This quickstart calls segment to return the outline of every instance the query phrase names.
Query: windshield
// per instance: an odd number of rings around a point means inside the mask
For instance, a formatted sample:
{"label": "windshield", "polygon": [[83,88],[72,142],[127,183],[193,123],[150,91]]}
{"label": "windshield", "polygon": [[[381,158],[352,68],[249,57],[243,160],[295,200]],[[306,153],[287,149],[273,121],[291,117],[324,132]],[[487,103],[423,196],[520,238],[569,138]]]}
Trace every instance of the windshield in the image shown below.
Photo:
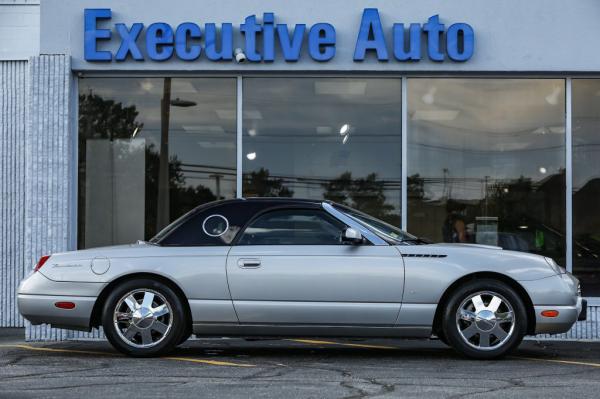
{"label": "windshield", "polygon": [[348,207],[336,204],[334,204],[335,208],[342,212],[373,232],[377,234],[383,239],[394,243],[409,242],[421,242],[419,238],[383,221]]}

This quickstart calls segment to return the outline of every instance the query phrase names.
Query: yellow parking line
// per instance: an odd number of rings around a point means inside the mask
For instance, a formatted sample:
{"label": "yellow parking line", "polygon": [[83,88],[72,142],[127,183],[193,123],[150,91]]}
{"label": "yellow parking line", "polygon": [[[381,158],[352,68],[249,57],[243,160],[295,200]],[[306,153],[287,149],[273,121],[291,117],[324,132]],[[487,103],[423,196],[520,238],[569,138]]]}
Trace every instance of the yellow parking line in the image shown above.
{"label": "yellow parking line", "polygon": [[[95,351],[76,350],[72,349],[53,348],[30,346],[32,345],[16,344],[12,345],[0,344],[0,348],[9,348],[22,349],[34,351],[61,353],[87,354],[92,355],[117,356],[122,356],[121,354],[115,353]],[[243,363],[236,363],[223,361],[198,359],[179,357],[163,357],[163,359],[199,363],[220,366],[250,367],[255,367],[255,365]]]}
{"label": "yellow parking line", "polygon": [[350,343],[330,341],[315,340],[305,339],[288,339],[288,341],[318,345],[337,345],[344,346],[361,348],[378,349],[397,349],[396,347],[379,345],[361,344]]}
{"label": "yellow parking line", "polygon": [[555,363],[574,365],[579,365],[600,368],[600,363],[596,363],[576,361],[553,359],[529,357],[513,356],[510,358],[516,359],[520,359],[534,361],[550,362]]}
{"label": "yellow parking line", "polygon": [[67,349],[53,348],[41,347],[37,347],[29,345],[18,344],[16,345],[6,345],[0,344],[0,347],[7,348],[14,348],[25,349],[35,351],[55,352],[66,353],[89,354],[97,355],[114,356],[123,356],[117,353],[104,352],[94,351],[88,351]]}
{"label": "yellow parking line", "polygon": [[222,361],[210,360],[202,359],[198,359],[179,357],[162,357],[164,359],[189,362],[206,364],[220,366],[244,367],[256,367],[255,365],[244,363],[237,363]]}

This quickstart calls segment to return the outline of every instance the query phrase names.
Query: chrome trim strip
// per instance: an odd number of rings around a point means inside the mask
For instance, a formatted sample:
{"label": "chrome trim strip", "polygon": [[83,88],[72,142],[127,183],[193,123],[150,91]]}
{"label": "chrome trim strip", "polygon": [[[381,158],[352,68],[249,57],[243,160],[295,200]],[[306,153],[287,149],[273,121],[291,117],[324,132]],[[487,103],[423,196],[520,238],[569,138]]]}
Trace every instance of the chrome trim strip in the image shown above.
{"label": "chrome trim strip", "polygon": [[242,147],[243,141],[243,102],[242,104],[243,86],[242,76],[238,74],[236,84],[236,198],[243,198],[243,182],[242,178],[243,160],[243,151]]}
{"label": "chrome trim strip", "polygon": [[408,107],[407,92],[408,88],[407,77],[403,75],[401,86],[401,146],[401,228],[403,231],[407,231],[408,207],[407,200],[408,202],[408,179],[407,175],[408,155],[407,149],[408,143]]}
{"label": "chrome trim strip", "polygon": [[565,120],[566,124],[565,139],[565,159],[566,199],[565,197],[566,217],[566,267],[567,271],[572,273],[573,269],[573,219],[572,214],[573,208],[572,204],[573,194],[573,187],[572,136],[572,80],[569,76],[566,80],[566,88]]}

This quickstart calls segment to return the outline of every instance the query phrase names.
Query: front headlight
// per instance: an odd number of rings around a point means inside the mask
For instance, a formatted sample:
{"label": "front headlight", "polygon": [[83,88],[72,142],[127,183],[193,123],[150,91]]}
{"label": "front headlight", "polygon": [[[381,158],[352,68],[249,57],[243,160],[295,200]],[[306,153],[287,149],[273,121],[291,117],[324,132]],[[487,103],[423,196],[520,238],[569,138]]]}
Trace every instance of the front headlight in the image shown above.
{"label": "front headlight", "polygon": [[545,259],[548,264],[553,270],[556,274],[564,274],[566,273],[566,269],[558,265],[552,258],[546,257],[545,258]]}

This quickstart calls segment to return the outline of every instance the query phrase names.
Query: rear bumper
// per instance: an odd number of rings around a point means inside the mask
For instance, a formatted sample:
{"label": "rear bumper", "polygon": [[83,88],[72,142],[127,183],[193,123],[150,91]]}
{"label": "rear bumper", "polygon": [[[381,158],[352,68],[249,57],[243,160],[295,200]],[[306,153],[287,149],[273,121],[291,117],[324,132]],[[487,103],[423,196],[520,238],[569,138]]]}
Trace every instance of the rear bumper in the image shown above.
{"label": "rear bumper", "polygon": [[[19,310],[23,317],[28,320],[34,325],[45,323],[53,325],[52,327],[86,331],[90,331],[90,319],[96,299],[95,297],[62,296],[50,295],[41,295],[19,294],[17,298]],[[72,309],[62,309],[55,306],[55,302],[73,302],[76,306]]]}
{"label": "rear bumper", "polygon": [[[587,302],[578,296],[576,305],[570,306],[553,306],[549,305],[539,306],[534,306],[536,318],[536,334],[553,334],[564,333],[570,330],[574,323],[579,320],[585,320],[587,306]],[[546,317],[542,315],[543,311],[555,310],[558,311],[558,316],[554,317]]]}

